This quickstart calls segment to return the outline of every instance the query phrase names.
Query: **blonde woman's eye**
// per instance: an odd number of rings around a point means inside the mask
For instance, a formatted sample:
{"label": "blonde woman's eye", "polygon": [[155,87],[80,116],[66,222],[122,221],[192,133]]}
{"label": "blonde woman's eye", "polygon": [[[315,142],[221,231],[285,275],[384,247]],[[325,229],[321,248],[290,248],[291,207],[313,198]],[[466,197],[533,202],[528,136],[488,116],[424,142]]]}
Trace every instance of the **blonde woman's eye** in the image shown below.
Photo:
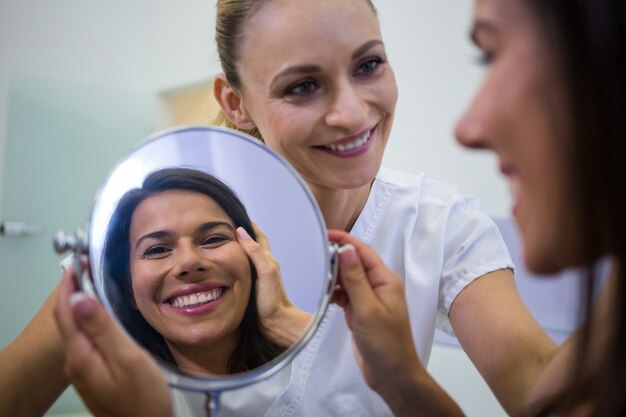
{"label": "blonde woman's eye", "polygon": [[374,57],[376,58],[371,58],[365,61],[359,65],[356,71],[356,75],[366,75],[375,72],[384,61],[378,57]]}
{"label": "blonde woman's eye", "polygon": [[317,90],[318,86],[313,80],[306,80],[299,82],[288,87],[285,94],[291,95],[302,96],[310,94]]}
{"label": "blonde woman's eye", "polygon": [[207,237],[202,241],[202,245],[205,246],[217,246],[226,242],[229,240],[226,236],[220,235],[212,235]]}

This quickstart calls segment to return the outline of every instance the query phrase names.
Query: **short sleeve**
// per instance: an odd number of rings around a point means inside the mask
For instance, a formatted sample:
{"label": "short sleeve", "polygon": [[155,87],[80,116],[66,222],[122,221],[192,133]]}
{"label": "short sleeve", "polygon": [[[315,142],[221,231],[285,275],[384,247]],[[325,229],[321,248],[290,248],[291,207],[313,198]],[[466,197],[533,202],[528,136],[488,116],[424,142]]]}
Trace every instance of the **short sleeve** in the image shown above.
{"label": "short sleeve", "polygon": [[457,195],[453,199],[448,215],[444,239],[444,255],[442,275],[440,282],[437,321],[437,327],[451,336],[455,336],[449,318],[450,308],[454,300],[463,289],[477,278],[490,272],[506,268],[514,268],[509,252],[498,228],[494,221],[479,209],[478,200],[472,197]]}

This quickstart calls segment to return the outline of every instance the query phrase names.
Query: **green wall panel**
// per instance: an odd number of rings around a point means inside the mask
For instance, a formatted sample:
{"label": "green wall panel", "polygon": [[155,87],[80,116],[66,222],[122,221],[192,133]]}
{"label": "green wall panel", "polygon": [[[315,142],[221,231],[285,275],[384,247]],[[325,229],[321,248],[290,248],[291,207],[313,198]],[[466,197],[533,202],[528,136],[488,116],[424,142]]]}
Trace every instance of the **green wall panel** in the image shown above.
{"label": "green wall panel", "polygon": [[[151,133],[154,125],[155,101],[153,94],[117,91],[62,81],[26,76],[12,77],[8,99],[7,138],[4,172],[2,221],[21,221],[42,226],[46,229],[42,235],[19,237],[0,237],[0,292],[2,299],[0,306],[0,348],[6,346],[24,327],[57,283],[60,276],[59,262],[63,257],[55,254],[52,248],[52,237],[59,230],[72,232],[79,227],[83,228],[89,216],[96,191],[115,162],[135,145]],[[66,393],[50,412],[69,412],[82,410],[80,402],[74,395]]]}

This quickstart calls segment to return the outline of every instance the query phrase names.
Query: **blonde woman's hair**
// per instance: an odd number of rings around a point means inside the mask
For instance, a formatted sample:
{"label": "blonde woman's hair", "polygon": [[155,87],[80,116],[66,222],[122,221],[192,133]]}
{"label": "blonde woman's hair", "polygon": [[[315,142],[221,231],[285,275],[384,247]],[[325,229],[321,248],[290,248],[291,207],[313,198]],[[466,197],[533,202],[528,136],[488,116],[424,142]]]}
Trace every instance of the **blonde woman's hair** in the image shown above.
{"label": "blonde woman's hair", "polygon": [[209,123],[212,125],[224,127],[234,129],[252,136],[262,141],[264,141],[258,129],[255,127],[249,130],[240,128],[230,121],[221,108],[218,113],[214,119]]}
{"label": "blonde woman's hair", "polygon": [[[217,0],[216,7],[216,25],[215,40],[217,45],[217,49],[222,69],[226,79],[233,89],[241,90],[241,80],[237,71],[237,65],[240,59],[240,45],[243,38],[243,27],[246,21],[263,6],[271,2],[273,0]],[[248,130],[241,129],[229,120],[221,109],[218,114],[212,122],[212,124],[235,129],[251,135],[263,141],[260,133],[256,127],[252,129]],[[371,0],[365,0],[375,13],[376,9]]]}

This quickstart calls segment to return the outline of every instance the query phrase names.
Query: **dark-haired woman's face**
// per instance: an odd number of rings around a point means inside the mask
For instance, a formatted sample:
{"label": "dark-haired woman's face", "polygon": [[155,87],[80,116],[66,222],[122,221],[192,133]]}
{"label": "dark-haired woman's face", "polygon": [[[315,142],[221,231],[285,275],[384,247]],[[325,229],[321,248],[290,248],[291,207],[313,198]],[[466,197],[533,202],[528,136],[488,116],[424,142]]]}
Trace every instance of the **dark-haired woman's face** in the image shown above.
{"label": "dark-haired woman's face", "polygon": [[572,211],[567,202],[568,184],[564,160],[568,139],[564,88],[552,55],[546,46],[548,42],[534,17],[523,0],[476,0],[475,4],[472,38],[483,54],[487,67],[485,78],[472,103],[457,125],[456,136],[463,145],[475,148],[489,148],[497,154],[501,172],[509,181],[514,200],[513,213],[523,238],[525,261],[531,270],[545,273],[554,272],[572,261],[569,234],[571,230],[568,214]]}
{"label": "dark-haired woman's face", "polygon": [[166,340],[176,359],[176,352],[182,348],[211,346],[218,343],[227,350],[235,345],[238,338],[237,331],[248,304],[251,288],[251,273],[248,258],[236,238],[235,226],[227,214],[214,200],[203,194],[185,191],[166,191],[150,197],[140,203],[133,214],[130,231],[130,259],[132,287],[137,307],[143,316]]}

